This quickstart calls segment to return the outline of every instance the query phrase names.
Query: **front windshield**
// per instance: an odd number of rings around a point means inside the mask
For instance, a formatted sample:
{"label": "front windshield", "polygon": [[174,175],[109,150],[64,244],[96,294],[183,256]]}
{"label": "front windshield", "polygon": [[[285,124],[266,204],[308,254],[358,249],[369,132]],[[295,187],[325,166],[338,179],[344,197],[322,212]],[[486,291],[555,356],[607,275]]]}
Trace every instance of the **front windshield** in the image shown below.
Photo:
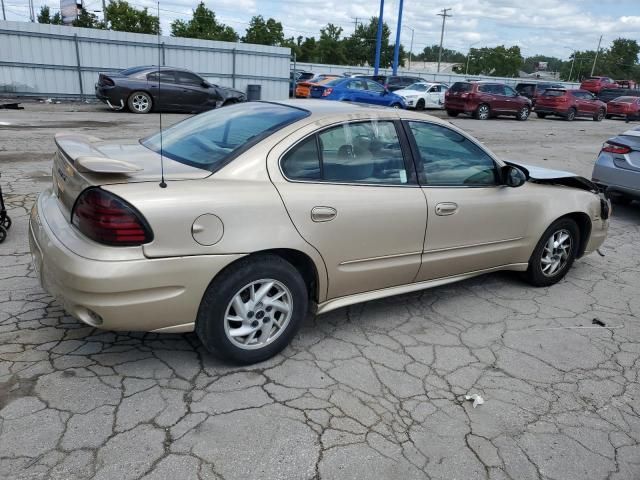
{"label": "front windshield", "polygon": [[[167,129],[162,132],[162,152],[165,156],[181,163],[215,172],[238,155],[274,132],[309,115],[308,111],[286,105],[263,102],[247,102],[214,110],[191,117]],[[143,145],[156,153],[160,153],[160,132],[140,141]]]}
{"label": "front windshield", "polygon": [[409,90],[422,91],[426,91],[428,87],[429,86],[421,83],[415,83],[413,84],[412,84],[405,89]]}

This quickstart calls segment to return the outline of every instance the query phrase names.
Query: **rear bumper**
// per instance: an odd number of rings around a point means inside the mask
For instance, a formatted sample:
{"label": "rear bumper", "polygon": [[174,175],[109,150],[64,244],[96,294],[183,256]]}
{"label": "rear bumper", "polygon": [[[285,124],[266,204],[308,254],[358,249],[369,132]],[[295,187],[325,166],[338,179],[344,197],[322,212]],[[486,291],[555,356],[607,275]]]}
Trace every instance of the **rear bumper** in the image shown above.
{"label": "rear bumper", "polygon": [[535,108],[535,112],[538,113],[545,113],[549,115],[556,115],[563,116],[567,115],[567,110],[565,109],[560,109],[542,105],[536,104]]}
{"label": "rear bumper", "polygon": [[612,156],[606,153],[601,153],[596,161],[592,175],[592,181],[605,190],[622,193],[628,196],[635,198],[640,199],[640,171],[636,171],[624,168],[617,167],[614,163]]}
{"label": "rear bumper", "polygon": [[47,219],[48,216],[62,215],[50,190],[40,195],[32,210],[29,223],[29,240],[34,266],[44,289],[59,300],[69,314],[89,325],[109,330],[161,331],[176,332],[193,330],[200,302],[207,287],[215,275],[242,255],[215,255],[150,259],[141,254],[139,258],[107,261],[83,257],[70,250],[64,243],[65,230],[54,231],[50,225],[58,225],[59,219]]}

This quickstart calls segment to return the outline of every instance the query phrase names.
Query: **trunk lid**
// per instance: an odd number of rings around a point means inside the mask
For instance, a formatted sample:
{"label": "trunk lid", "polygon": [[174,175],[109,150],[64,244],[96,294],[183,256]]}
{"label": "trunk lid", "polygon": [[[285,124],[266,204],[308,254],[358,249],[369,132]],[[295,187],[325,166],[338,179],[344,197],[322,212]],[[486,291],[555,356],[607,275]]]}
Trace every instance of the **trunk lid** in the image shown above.
{"label": "trunk lid", "polygon": [[[88,187],[120,183],[151,182],[160,182],[161,174],[160,155],[138,143],[124,144],[117,144],[105,142],[96,137],[79,134],[57,134],[54,139],[58,148],[54,156],[52,172],[53,182],[53,190],[64,212],[70,214],[78,195]],[[172,160],[164,156],[164,171],[166,180],[184,180],[205,178],[211,175],[209,171],[189,166]]]}

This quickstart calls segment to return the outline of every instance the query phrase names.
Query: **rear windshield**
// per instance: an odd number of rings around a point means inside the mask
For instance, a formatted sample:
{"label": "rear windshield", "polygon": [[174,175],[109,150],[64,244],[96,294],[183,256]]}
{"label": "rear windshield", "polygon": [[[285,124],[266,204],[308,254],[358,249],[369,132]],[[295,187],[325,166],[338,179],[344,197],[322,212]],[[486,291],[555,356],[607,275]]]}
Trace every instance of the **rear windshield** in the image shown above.
{"label": "rear windshield", "polygon": [[452,87],[448,90],[453,93],[460,92],[469,92],[471,89],[471,85],[470,83],[462,82],[457,82],[450,86]]}
{"label": "rear windshield", "polygon": [[[162,132],[162,152],[165,156],[181,163],[215,172],[234,158],[274,132],[309,115],[308,111],[284,105],[264,102],[248,102],[217,109],[191,117],[167,129]],[[161,135],[157,133],[141,141],[142,145],[159,154],[160,152]]]}
{"label": "rear windshield", "polygon": [[121,75],[128,76],[150,69],[148,66],[144,66],[140,67],[133,67],[123,70],[119,72]]}
{"label": "rear windshield", "polygon": [[543,96],[550,97],[561,97],[565,95],[566,91],[564,90],[550,89],[548,89],[544,91]]}

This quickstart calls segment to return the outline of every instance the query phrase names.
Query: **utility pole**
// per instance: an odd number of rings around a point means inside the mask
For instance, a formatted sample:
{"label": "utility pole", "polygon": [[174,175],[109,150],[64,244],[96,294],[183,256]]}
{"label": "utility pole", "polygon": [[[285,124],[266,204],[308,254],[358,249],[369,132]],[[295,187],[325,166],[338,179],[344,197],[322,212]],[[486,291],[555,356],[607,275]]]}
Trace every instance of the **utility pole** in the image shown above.
{"label": "utility pole", "polygon": [[568,79],[568,81],[571,81],[571,78],[575,62],[575,60],[576,54],[574,50],[573,54],[573,58],[572,62]]}
{"label": "utility pole", "polygon": [[102,0],[102,1],[103,21],[106,29],[107,28],[108,28],[107,20],[106,1],[107,0]]}
{"label": "utility pole", "polygon": [[378,75],[379,68],[380,64],[381,44],[382,40],[383,20],[384,0],[380,0],[380,10],[378,18],[377,32],[376,43],[376,47],[374,63],[374,75]]}
{"label": "utility pole", "polygon": [[33,0],[29,0],[29,6],[30,18],[31,22],[35,22],[36,20],[35,16]]}
{"label": "utility pole", "polygon": [[597,50],[594,59],[592,67],[590,76],[593,76],[596,64],[597,59],[599,54],[602,38],[602,35],[601,35],[599,40]]}
{"label": "utility pole", "polygon": [[0,1],[2,8],[3,20],[7,21],[6,20],[6,14],[5,9],[4,0],[0,0]]}
{"label": "utility pole", "polygon": [[353,22],[355,26],[354,27],[354,34],[357,30],[357,29],[359,21],[359,17],[351,17],[354,18],[354,22]]}
{"label": "utility pole", "polygon": [[439,52],[437,70],[437,72],[440,72],[440,67],[442,54],[443,44],[444,33],[446,18],[452,16],[447,13],[452,8],[444,8],[437,15],[442,16],[443,20],[442,23],[441,36]]}
{"label": "utility pole", "polygon": [[399,64],[399,58],[400,40],[402,24],[403,4],[403,0],[399,0],[399,10],[397,26],[396,39],[394,50],[393,71],[393,75],[397,75],[397,72]]}
{"label": "utility pole", "polygon": [[410,29],[412,33],[411,36],[411,44],[409,54],[409,70],[411,70],[412,60],[412,52],[413,48],[414,36],[415,31],[414,28],[407,26],[404,27]]}

